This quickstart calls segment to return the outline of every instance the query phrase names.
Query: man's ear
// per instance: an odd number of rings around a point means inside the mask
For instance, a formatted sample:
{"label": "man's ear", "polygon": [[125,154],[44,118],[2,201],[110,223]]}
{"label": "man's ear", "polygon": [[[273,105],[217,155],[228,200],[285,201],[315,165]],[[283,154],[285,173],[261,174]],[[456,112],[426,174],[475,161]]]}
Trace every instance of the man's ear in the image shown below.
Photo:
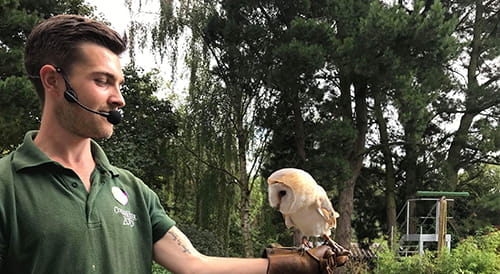
{"label": "man's ear", "polygon": [[51,65],[44,65],[40,70],[40,80],[45,90],[46,96],[50,93],[59,93],[61,89],[61,87],[64,87],[64,81],[62,77],[55,67]]}

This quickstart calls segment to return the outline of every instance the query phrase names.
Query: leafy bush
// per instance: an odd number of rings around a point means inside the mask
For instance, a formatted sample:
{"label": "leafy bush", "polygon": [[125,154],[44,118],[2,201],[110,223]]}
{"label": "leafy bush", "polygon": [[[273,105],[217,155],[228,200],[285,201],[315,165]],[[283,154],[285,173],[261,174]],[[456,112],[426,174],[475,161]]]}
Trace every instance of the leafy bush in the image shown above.
{"label": "leafy bush", "polygon": [[458,244],[456,248],[451,251],[451,253],[446,252],[436,260],[436,266],[440,271],[435,273],[500,273],[500,232],[496,232],[485,235],[469,237]]}
{"label": "leafy bush", "polygon": [[403,273],[412,274],[433,273],[432,268],[433,270],[432,258],[431,254],[426,252],[424,256],[401,257],[392,251],[388,247],[386,243],[384,243],[383,252],[378,253],[378,258],[376,259],[374,273],[392,274],[396,274]]}
{"label": "leafy bush", "polygon": [[168,271],[161,266],[155,263],[153,263],[152,274],[169,274],[172,273]]}
{"label": "leafy bush", "polygon": [[188,238],[196,249],[201,253],[205,255],[212,256],[227,256],[223,243],[217,237],[214,233],[205,229],[199,227],[193,224],[177,224],[177,226]]}
{"label": "leafy bush", "polygon": [[382,252],[378,253],[378,257],[374,271],[374,273],[381,273],[385,274],[398,273],[412,273],[419,274],[423,273],[436,274],[461,273],[466,274],[489,274],[500,273],[500,231],[489,234],[469,237],[457,244],[457,247],[450,252],[445,250],[438,256],[436,252],[428,251],[422,256],[401,257],[390,250],[385,242],[385,247]]}
{"label": "leafy bush", "polygon": [[356,274],[365,274],[370,273],[370,262],[367,260],[356,260],[350,259],[344,266],[345,273]]}

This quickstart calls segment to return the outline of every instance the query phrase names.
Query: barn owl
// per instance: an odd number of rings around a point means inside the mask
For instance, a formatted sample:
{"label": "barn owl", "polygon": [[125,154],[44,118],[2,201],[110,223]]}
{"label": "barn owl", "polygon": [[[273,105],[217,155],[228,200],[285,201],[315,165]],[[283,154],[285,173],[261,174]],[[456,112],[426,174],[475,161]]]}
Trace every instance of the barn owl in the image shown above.
{"label": "barn owl", "polygon": [[310,174],[303,170],[294,168],[285,168],[276,171],[269,176],[268,181],[269,202],[272,207],[276,207],[283,215],[287,228],[295,227],[301,231],[305,236],[323,237],[330,242],[331,229],[336,227],[336,219],[340,216],[333,208],[332,204],[323,188],[319,186]]}

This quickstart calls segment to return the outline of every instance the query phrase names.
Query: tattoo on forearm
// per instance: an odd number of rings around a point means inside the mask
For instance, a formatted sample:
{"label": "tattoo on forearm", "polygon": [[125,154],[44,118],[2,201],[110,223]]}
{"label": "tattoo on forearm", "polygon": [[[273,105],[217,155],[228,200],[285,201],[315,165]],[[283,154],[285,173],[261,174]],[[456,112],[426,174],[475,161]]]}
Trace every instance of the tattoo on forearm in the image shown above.
{"label": "tattoo on forearm", "polygon": [[173,240],[182,248],[184,253],[192,254],[191,253],[191,251],[183,244],[178,236],[173,232],[169,231],[168,233],[172,236]]}

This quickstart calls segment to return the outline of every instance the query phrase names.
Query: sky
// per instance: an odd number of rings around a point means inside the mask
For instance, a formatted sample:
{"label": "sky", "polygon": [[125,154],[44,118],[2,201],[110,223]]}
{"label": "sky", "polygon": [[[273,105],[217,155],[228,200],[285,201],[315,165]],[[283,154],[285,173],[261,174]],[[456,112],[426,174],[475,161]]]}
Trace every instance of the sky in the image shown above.
{"label": "sky", "polygon": [[[88,3],[96,7],[96,14],[101,14],[106,20],[110,22],[112,28],[121,34],[126,32],[131,21],[131,15],[136,20],[143,22],[154,22],[159,9],[159,0],[142,0],[141,13],[137,13],[139,12],[138,0],[127,0],[133,3],[132,14],[130,13],[125,0],[84,0]],[[164,79],[165,83],[157,95],[162,98],[167,97],[173,99],[182,101],[185,97],[185,90],[187,86],[186,73],[182,68],[176,71],[181,74],[173,76],[171,71],[170,66],[167,62],[162,63],[159,57],[155,57],[149,49],[141,50],[136,48],[136,64],[147,72],[154,68],[160,69],[160,76]],[[130,61],[128,51],[121,56],[122,66],[126,65]]]}
{"label": "sky", "polygon": [[[97,9],[97,14],[101,14],[105,19],[111,23],[111,27],[119,33],[121,34],[126,33],[131,20],[131,15],[125,3],[127,0],[86,0],[86,2],[96,7]],[[138,56],[136,63],[142,67],[149,69],[156,66],[153,54],[137,51]],[[123,54],[122,59],[123,65],[129,62],[128,52]],[[149,6],[154,6],[155,1],[143,1],[144,3],[143,8]],[[140,19],[146,21],[154,19],[152,15],[148,19],[148,16],[141,15]]]}
{"label": "sky", "polygon": [[97,12],[103,14],[105,18],[111,22],[113,28],[120,33],[127,30],[126,29],[129,22],[130,14],[128,9],[125,4],[125,0],[109,0],[105,1],[101,0],[86,0],[86,2],[92,5],[97,7]]}

